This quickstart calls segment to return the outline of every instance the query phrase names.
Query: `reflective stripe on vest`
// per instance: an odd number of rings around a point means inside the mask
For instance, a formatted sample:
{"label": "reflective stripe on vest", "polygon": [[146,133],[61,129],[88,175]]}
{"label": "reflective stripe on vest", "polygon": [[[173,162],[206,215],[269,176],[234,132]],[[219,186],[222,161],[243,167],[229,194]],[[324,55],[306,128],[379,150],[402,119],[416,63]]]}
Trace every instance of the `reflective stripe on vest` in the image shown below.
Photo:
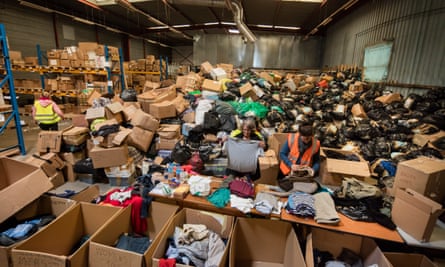
{"label": "reflective stripe on vest", "polygon": [[[295,164],[300,156],[299,145],[299,139],[300,135],[298,133],[296,134],[289,134],[288,137],[288,142],[290,153],[289,151],[288,159],[294,164]],[[312,159],[313,154],[317,153],[320,148],[320,146],[318,142],[312,137],[312,146],[306,149],[301,157],[299,165],[307,166],[311,167]],[[287,175],[290,173],[291,169],[284,161],[280,161],[280,168],[281,172],[285,175]],[[313,142],[317,142],[316,145],[315,149],[312,149],[312,148],[314,144]]]}
{"label": "reflective stripe on vest", "polygon": [[46,124],[53,124],[58,122],[61,118],[53,111],[53,107],[52,104],[50,104],[44,107],[41,105],[39,101],[36,101],[34,105],[36,110],[35,118],[39,123]]}

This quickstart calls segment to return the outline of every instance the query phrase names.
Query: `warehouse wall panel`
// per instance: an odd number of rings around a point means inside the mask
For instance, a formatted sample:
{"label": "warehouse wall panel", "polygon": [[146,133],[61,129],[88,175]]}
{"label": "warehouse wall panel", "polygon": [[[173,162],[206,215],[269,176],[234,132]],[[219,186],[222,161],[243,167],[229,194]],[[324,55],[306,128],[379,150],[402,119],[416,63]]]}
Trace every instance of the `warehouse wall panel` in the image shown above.
{"label": "warehouse wall panel", "polygon": [[313,37],[303,41],[301,36],[263,35],[257,35],[258,40],[254,43],[245,43],[239,35],[209,35],[201,35],[195,40],[193,53],[194,55],[193,61],[195,65],[199,65],[204,61],[208,61],[213,64],[226,62],[245,68],[251,67],[258,68],[306,69],[310,69],[319,68],[321,60],[321,46],[322,48],[321,38]]}
{"label": "warehouse wall panel", "polygon": [[0,9],[0,23],[4,24],[10,48],[10,50],[17,50],[22,52],[22,56],[37,56],[36,44],[40,44],[42,51],[56,46],[53,29],[53,22],[52,15],[50,14],[32,10],[16,5],[8,4],[6,5],[2,5]]}
{"label": "warehouse wall panel", "polygon": [[144,41],[140,39],[136,39],[132,38],[130,40],[129,50],[130,48],[130,59],[133,60],[144,58]]}
{"label": "warehouse wall panel", "polygon": [[365,4],[352,13],[329,28],[326,35],[324,53],[322,62],[323,66],[336,66],[342,64],[347,64],[363,66],[364,49],[368,46],[385,41],[393,41],[394,45],[389,68],[388,80],[402,83],[439,86],[443,86],[445,82],[445,69],[443,65],[445,61],[445,51],[444,47],[445,39],[443,32],[445,25],[445,1],[439,0],[426,0],[422,1],[412,0],[394,0],[390,1],[376,0]]}

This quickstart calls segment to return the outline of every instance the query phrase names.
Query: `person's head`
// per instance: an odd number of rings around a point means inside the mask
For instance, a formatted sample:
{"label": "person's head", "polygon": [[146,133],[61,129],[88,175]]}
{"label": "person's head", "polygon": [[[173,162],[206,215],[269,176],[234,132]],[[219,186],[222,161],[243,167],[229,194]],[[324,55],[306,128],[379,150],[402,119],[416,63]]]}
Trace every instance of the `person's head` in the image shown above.
{"label": "person's head", "polygon": [[312,139],[313,132],[313,128],[312,125],[308,124],[302,124],[304,125],[300,126],[299,131],[301,138],[304,143],[309,143]]}
{"label": "person's head", "polygon": [[41,97],[42,98],[44,98],[49,99],[50,97],[50,93],[47,91],[43,91]]}
{"label": "person's head", "polygon": [[241,126],[242,134],[243,132],[243,137],[249,138],[252,132],[253,133],[255,131],[256,127],[255,121],[253,119],[249,118],[245,120],[244,120]]}

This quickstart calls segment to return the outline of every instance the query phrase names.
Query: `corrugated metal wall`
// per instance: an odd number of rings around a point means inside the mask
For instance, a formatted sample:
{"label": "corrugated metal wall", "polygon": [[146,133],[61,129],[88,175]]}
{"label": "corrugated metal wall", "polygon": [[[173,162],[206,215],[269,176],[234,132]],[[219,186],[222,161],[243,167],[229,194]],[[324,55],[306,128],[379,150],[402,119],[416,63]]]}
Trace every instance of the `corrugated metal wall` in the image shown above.
{"label": "corrugated metal wall", "polygon": [[[36,44],[40,45],[42,52],[56,48],[56,38],[54,33],[53,20],[53,14],[35,10],[19,5],[17,1],[3,1],[0,5],[0,23],[4,24],[6,29],[11,50],[16,50],[21,51],[23,56],[37,56]],[[96,42],[121,48],[123,47],[123,35],[114,32],[108,31],[101,27],[81,23],[62,15],[55,15],[57,37],[58,35],[59,48],[76,45],[80,42]],[[158,59],[159,55],[171,57],[171,49],[155,46],[139,39],[130,39],[130,59],[137,59],[144,58],[144,54],[154,54]],[[70,36],[74,38],[64,38]]]}
{"label": "corrugated metal wall", "polygon": [[305,41],[299,36],[283,36],[279,35],[267,36],[257,36],[258,40],[253,44],[251,43],[245,44],[239,35],[202,35],[195,39],[193,61],[195,65],[200,65],[203,61],[208,61],[212,64],[223,63],[230,63],[245,68],[251,67],[258,68],[306,69],[310,69],[319,68],[321,59],[321,40],[318,38],[311,38]]}
{"label": "corrugated metal wall", "polygon": [[325,48],[323,58],[323,66],[336,66],[342,64],[347,64],[363,66],[364,47],[389,40],[394,42],[389,69],[388,80],[408,84],[445,86],[445,70],[444,66],[445,58],[445,0],[374,0],[367,3],[328,29],[325,41]]}

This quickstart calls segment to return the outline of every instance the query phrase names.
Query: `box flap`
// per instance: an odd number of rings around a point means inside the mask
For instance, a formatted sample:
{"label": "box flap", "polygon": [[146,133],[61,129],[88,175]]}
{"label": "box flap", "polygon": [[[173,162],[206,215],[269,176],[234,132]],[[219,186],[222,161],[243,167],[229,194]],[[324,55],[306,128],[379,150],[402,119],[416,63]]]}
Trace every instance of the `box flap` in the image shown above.
{"label": "box flap", "polygon": [[113,102],[113,103],[107,105],[106,108],[114,114],[119,113],[117,112],[122,112],[124,108],[123,107],[121,104],[122,103],[117,102]]}

